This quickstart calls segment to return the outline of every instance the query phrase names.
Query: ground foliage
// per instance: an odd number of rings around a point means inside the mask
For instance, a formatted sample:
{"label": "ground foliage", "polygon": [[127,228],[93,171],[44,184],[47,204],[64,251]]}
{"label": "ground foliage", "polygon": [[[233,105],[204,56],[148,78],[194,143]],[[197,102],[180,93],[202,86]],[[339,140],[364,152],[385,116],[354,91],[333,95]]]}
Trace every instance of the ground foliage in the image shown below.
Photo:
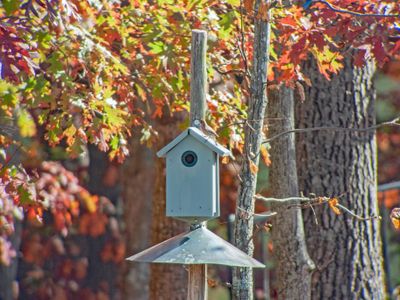
{"label": "ground foliage", "polygon": [[[302,85],[311,83],[301,70],[301,63],[312,55],[317,60],[320,72],[327,78],[341,69],[344,55],[354,55],[356,68],[374,58],[380,67],[399,54],[400,44],[399,20],[400,6],[396,1],[307,1],[307,7],[302,0],[286,6],[286,1],[273,1],[269,4],[262,4],[255,15],[253,0],[148,1],[50,0],[5,0],[0,7],[0,127],[1,157],[0,176],[1,186],[0,253],[1,261],[6,264],[15,253],[6,238],[11,233],[14,219],[26,217],[26,222],[40,222],[45,208],[54,220],[52,229],[65,235],[74,224],[73,218],[79,216],[79,229],[81,234],[90,236],[105,230],[91,225],[91,215],[86,215],[89,208],[82,209],[82,197],[67,189],[59,196],[52,194],[54,185],[63,186],[64,177],[45,169],[52,163],[45,162],[47,150],[42,145],[45,140],[49,146],[62,148],[67,157],[79,158],[88,143],[97,145],[100,150],[109,152],[110,159],[122,162],[128,153],[126,146],[132,127],[141,128],[140,140],[151,147],[158,134],[151,125],[154,119],[189,109],[189,67],[191,28],[203,28],[209,32],[208,49],[210,88],[208,122],[218,131],[220,141],[241,154],[242,129],[246,119],[246,102],[251,71],[252,51],[252,25],[255,18],[267,19],[267,11],[271,9],[272,39],[269,76],[269,87],[274,88],[283,83],[296,88],[301,92]],[[47,184],[50,177],[58,184]],[[264,161],[269,162],[264,148]],[[96,209],[90,214],[103,214]],[[220,82],[229,83],[223,89]]]}

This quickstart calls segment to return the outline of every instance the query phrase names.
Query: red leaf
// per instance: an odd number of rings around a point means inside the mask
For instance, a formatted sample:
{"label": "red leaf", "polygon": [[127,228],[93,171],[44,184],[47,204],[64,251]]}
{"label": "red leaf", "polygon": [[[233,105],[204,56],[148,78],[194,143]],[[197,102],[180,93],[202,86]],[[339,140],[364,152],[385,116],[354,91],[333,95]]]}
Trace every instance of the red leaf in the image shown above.
{"label": "red leaf", "polygon": [[296,21],[297,20],[294,20],[291,16],[287,16],[279,20],[279,24],[281,25],[285,25],[291,27],[291,28],[295,28],[299,26],[298,25]]}
{"label": "red leaf", "polygon": [[365,63],[365,59],[366,51],[365,49],[361,49],[357,51],[358,52],[354,55],[354,59],[353,61],[355,66],[358,67],[362,67]]}
{"label": "red leaf", "polygon": [[309,37],[309,38],[311,45],[315,45],[321,51],[323,50],[325,45],[326,45],[324,37],[320,32],[313,32]]}
{"label": "red leaf", "polygon": [[378,38],[374,40],[372,46],[372,52],[378,63],[378,65],[382,66],[386,61],[387,59],[386,51],[385,51],[381,38]]}

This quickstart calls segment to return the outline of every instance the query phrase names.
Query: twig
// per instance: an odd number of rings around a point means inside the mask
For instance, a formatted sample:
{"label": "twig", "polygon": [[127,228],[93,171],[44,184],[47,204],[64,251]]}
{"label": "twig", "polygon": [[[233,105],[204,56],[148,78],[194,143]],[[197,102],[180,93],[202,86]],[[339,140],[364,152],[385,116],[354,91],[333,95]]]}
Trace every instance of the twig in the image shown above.
{"label": "twig", "polygon": [[253,197],[257,200],[259,200],[269,203],[267,204],[278,205],[283,205],[290,206],[297,205],[300,203],[305,203],[309,204],[311,202],[316,202],[327,201],[330,199],[327,197],[298,197],[278,198],[264,197],[260,195],[256,195]]}
{"label": "twig", "polygon": [[314,216],[314,220],[316,225],[319,225],[318,219],[314,208],[312,204],[310,202],[309,207],[310,207],[312,211]]}
{"label": "twig", "polygon": [[225,71],[221,70],[218,66],[215,66],[214,69],[221,75],[228,75],[234,73],[238,73],[246,75],[244,74],[246,73],[242,70],[238,69],[234,69]]}
{"label": "twig", "polygon": [[[321,197],[299,197],[277,198],[270,198],[264,197],[260,195],[256,195],[253,197],[257,200],[261,200],[268,203],[268,204],[272,204],[286,206],[289,208],[295,207],[300,208],[311,208],[316,218],[316,215],[313,206],[322,204],[329,203],[332,199],[339,198],[344,195],[330,198],[325,196]],[[350,210],[346,207],[338,203],[335,206],[340,209],[349,214],[358,220],[363,221],[375,219],[381,219],[381,217],[373,215],[368,217],[362,217],[356,214]],[[317,219],[316,221],[317,225],[318,223]]]}
{"label": "twig", "polygon": [[354,16],[361,17],[368,17],[387,18],[399,18],[400,16],[399,14],[390,14],[384,15],[386,14],[370,13],[362,13],[348,10],[336,7],[329,2],[325,0],[315,0],[314,3],[321,3],[325,5],[333,11],[339,13],[349,14]]}
{"label": "twig", "polygon": [[250,77],[250,74],[248,68],[248,63],[246,54],[245,49],[245,40],[244,29],[244,25],[243,8],[244,10],[243,4],[243,0],[240,0],[240,34],[241,38],[239,47],[239,51],[244,63],[245,73],[246,75]]}
{"label": "twig", "polygon": [[400,120],[400,117],[396,117],[395,119],[368,127],[364,128],[353,128],[339,127],[327,126],[307,128],[298,128],[289,130],[282,132],[263,141],[262,143],[269,143],[285,135],[292,133],[300,133],[318,131],[328,130],[332,131],[349,132],[367,132],[378,129],[379,128],[385,126],[393,126],[400,127],[400,123],[396,123]]}
{"label": "twig", "polygon": [[237,209],[241,211],[241,215],[247,219],[253,216],[257,216],[266,218],[271,217],[277,215],[277,212],[270,212],[270,211],[263,213],[259,214],[248,211],[238,206]]}
{"label": "twig", "polygon": [[382,217],[373,215],[369,217],[362,217],[358,215],[357,215],[353,212],[344,206],[340,204],[335,205],[340,208],[342,210],[359,220],[362,221],[376,219],[382,219],[380,218]]}

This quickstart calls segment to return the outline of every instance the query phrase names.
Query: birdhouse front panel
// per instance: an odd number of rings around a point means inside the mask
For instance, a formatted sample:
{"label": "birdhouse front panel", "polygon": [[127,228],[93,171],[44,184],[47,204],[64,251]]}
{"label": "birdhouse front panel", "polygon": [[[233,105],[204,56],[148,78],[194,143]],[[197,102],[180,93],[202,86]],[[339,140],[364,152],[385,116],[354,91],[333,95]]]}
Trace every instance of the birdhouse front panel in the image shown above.
{"label": "birdhouse front panel", "polygon": [[200,142],[191,135],[188,135],[167,153],[167,216],[175,217],[193,221],[202,221],[219,216],[219,192],[218,155],[203,143]]}

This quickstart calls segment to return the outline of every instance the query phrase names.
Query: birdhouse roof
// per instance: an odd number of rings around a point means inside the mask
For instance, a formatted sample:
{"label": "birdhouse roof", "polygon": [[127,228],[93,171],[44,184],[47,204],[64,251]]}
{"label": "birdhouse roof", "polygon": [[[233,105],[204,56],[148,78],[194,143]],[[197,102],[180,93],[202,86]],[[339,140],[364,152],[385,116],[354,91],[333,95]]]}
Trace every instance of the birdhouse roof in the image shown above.
{"label": "birdhouse roof", "polygon": [[157,157],[165,157],[168,152],[170,151],[189,135],[196,139],[199,142],[205,145],[211,150],[215,152],[221,156],[230,156],[231,152],[227,149],[218,143],[212,138],[204,133],[199,129],[195,127],[189,127],[179,135],[172,141],[159,151],[157,153]]}

